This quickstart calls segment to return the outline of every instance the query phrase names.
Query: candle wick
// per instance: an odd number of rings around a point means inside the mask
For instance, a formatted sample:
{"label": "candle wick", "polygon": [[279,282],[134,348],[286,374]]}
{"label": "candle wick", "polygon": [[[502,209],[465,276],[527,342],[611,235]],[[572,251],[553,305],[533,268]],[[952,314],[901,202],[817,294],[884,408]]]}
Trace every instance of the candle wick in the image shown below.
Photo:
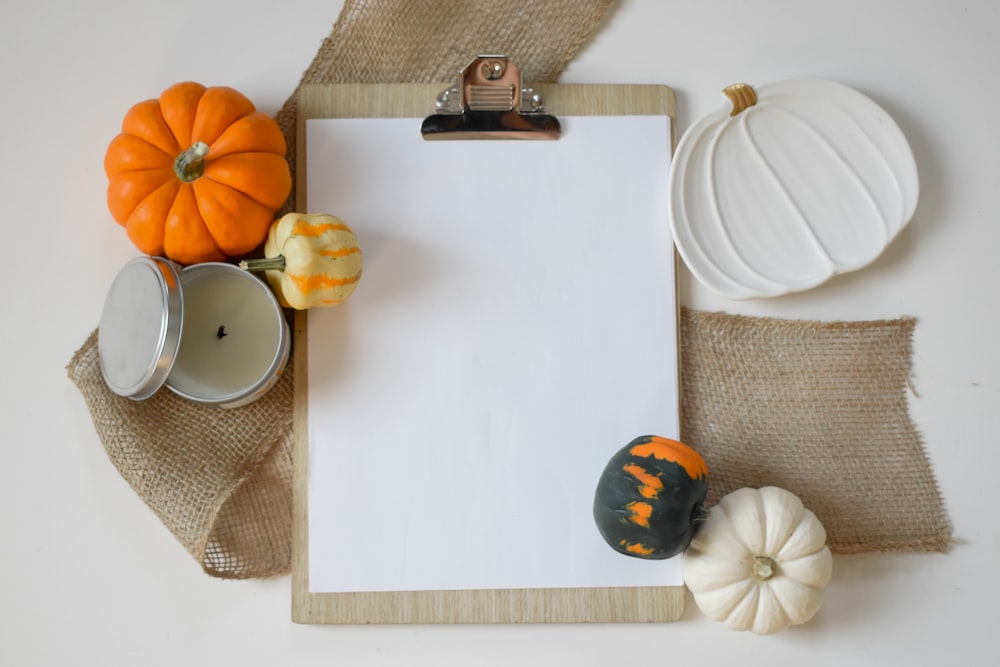
{"label": "candle wick", "polygon": [[228,335],[229,334],[225,332],[225,326],[221,324],[218,328],[216,335],[219,340]]}

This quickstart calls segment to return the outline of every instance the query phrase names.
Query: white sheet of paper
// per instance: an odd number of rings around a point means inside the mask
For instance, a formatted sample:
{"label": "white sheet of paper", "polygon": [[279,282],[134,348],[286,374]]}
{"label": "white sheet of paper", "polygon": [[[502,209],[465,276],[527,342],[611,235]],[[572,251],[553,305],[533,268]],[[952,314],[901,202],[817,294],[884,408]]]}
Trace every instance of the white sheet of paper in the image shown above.
{"label": "white sheet of paper", "polygon": [[619,555],[604,543],[592,520],[594,488],[609,458],[634,437],[647,434],[679,437],[674,253],[666,210],[671,128],[667,116],[563,117],[564,136],[557,141],[423,141],[415,119],[309,119],[306,130],[308,211],[337,214],[355,230],[364,254],[364,274],[353,296],[342,307],[309,311],[308,496],[309,588],[313,592],[680,585],[680,560],[648,561]]}

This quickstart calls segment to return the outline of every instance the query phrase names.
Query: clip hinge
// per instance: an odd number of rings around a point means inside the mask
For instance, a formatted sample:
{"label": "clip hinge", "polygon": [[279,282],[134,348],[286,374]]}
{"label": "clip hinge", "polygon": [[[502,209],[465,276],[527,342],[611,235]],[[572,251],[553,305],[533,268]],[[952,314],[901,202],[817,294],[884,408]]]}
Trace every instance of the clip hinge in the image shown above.
{"label": "clip hinge", "polygon": [[520,69],[504,55],[480,55],[464,68],[458,84],[441,92],[436,99],[437,113],[424,119],[421,130],[424,139],[557,139],[562,131],[559,122],[554,116],[546,114],[542,97],[531,88],[522,86]]}

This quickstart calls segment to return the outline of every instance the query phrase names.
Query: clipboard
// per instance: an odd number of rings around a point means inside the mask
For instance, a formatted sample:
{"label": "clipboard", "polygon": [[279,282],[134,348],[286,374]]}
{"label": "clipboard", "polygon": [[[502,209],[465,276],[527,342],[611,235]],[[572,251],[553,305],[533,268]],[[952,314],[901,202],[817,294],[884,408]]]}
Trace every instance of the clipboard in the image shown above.
{"label": "clipboard", "polygon": [[[400,591],[311,592],[309,581],[309,439],[308,390],[309,384],[308,311],[296,311],[294,326],[294,370],[295,374],[292,581],[292,621],[307,624],[418,624],[500,623],[661,622],[677,620],[683,612],[685,591],[683,586],[649,586],[565,588],[515,588]],[[416,133],[422,120],[434,111],[434,101],[441,92],[441,84],[313,84],[301,86],[298,98],[297,155],[297,209],[304,211],[307,204],[306,173],[308,161],[305,132],[310,118],[413,118]],[[555,116],[615,116],[638,115],[670,117],[670,147],[676,146],[675,101],[673,90],[659,85],[540,84],[532,91],[545,101],[545,110]]]}

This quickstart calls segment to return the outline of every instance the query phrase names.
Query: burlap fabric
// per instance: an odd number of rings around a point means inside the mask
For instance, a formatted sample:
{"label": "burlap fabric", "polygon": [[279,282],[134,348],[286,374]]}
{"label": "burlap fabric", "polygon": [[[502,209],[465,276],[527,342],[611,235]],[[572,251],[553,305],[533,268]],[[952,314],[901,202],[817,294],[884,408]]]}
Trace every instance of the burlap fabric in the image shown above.
{"label": "burlap fabric", "polygon": [[[910,370],[912,320],[827,324],[783,321],[684,311],[681,318],[683,437],[705,454],[711,470],[712,501],[735,487],[775,484],[798,493],[825,523],[834,551],[946,550],[950,544],[950,528],[920,439],[908,416],[906,390]],[[192,403],[163,390],[143,403],[120,397],[109,391],[101,376],[95,331],[72,358],[67,372],[84,397],[106,453],[126,481],[210,575],[227,578],[263,577],[290,571],[293,377],[290,368],[264,399],[230,411]],[[508,54],[521,65],[526,81],[553,82],[617,2],[605,0],[512,1],[504,3],[348,0],[331,34],[302,78],[302,83],[343,82],[450,82],[473,55],[489,51]],[[294,149],[295,95],[277,117]]]}
{"label": "burlap fabric", "polygon": [[704,456],[710,471],[709,504],[739,487],[776,485],[798,494],[825,526],[831,550],[838,553],[881,551],[946,551],[952,543],[949,522],[920,437],[909,417],[908,404],[911,371],[913,319],[828,323],[752,318],[713,313],[685,312],[681,320],[682,380],[682,438]]}
{"label": "burlap fabric", "polygon": [[126,481],[210,575],[227,578],[260,577],[288,572],[291,555],[291,446],[294,385],[291,364],[274,388],[259,400],[247,406],[230,410],[193,403],[164,389],[141,403],[112,393],[102,378],[95,330],[76,353],[67,368],[70,377],[82,393],[106,453]]}

